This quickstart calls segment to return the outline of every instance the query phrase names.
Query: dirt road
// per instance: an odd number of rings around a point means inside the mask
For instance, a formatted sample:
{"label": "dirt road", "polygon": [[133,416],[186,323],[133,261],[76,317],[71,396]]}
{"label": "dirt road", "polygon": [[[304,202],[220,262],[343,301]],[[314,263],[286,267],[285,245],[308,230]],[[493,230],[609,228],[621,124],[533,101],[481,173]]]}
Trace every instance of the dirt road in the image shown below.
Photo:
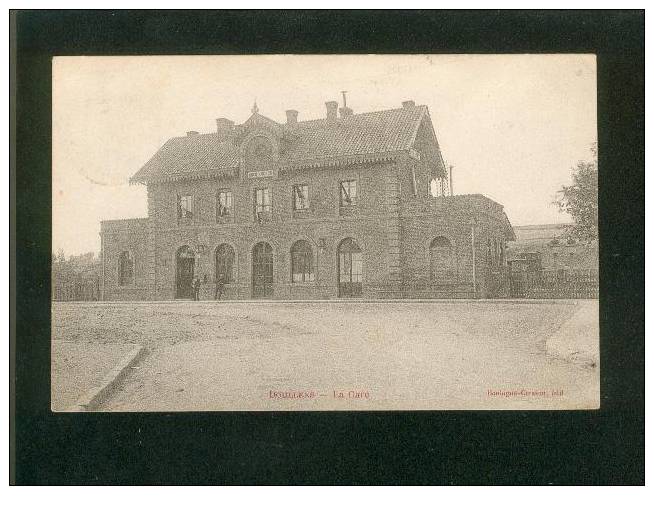
{"label": "dirt road", "polygon": [[103,406],[103,410],[146,411],[192,410],[489,409],[593,408],[599,405],[599,370],[551,357],[546,352],[546,340],[583,307],[598,302],[541,303],[484,302],[310,303],[185,303],[101,304],[55,304],[53,308],[53,337],[71,341],[131,343],[145,346],[149,353]]}

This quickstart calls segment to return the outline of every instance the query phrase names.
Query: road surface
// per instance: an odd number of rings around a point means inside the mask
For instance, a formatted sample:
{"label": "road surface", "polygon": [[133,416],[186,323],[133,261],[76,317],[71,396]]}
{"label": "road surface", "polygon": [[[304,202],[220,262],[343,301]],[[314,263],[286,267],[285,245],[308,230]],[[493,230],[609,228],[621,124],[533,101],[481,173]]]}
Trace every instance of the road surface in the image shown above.
{"label": "road surface", "polygon": [[139,303],[58,303],[53,305],[53,338],[74,342],[136,344],[144,346],[148,353],[101,408],[110,411],[283,410],[492,409],[597,408],[599,404],[599,367],[594,364],[584,366],[547,354],[546,341],[582,309],[597,312],[597,301],[536,302],[532,303],[497,301],[407,302],[381,302],[221,303],[209,302]]}

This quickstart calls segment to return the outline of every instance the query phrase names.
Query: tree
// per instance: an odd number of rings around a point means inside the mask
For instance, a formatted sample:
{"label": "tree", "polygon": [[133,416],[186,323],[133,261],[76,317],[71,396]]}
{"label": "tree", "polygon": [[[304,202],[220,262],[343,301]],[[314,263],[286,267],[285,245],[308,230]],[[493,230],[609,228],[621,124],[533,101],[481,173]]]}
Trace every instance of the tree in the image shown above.
{"label": "tree", "polygon": [[598,219],[598,182],[597,149],[595,144],[591,148],[592,157],[591,161],[579,161],[572,171],[572,185],[564,186],[557,192],[554,203],[558,207],[560,212],[567,212],[575,221],[571,231],[572,236],[583,241],[589,241],[597,239]]}
{"label": "tree", "polygon": [[97,300],[99,296],[99,291],[101,272],[101,262],[94,252],[77,255],[70,255],[66,258],[64,251],[60,249],[53,257],[52,270],[52,299],[57,301],[76,300]]}

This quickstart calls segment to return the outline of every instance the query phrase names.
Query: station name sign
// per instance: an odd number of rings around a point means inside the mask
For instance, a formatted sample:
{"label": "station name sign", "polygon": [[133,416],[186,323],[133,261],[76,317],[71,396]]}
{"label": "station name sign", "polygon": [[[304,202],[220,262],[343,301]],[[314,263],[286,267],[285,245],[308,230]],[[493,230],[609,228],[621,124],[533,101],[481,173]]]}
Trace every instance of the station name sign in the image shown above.
{"label": "station name sign", "polygon": [[247,172],[248,179],[249,178],[258,178],[273,177],[273,170],[265,170],[261,171],[255,171]]}

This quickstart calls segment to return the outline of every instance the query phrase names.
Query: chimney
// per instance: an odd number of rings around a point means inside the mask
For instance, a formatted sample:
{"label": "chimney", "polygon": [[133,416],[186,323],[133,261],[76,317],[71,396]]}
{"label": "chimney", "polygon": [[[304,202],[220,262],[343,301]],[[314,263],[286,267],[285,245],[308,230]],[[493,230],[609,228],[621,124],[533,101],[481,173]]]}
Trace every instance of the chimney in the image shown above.
{"label": "chimney", "polygon": [[327,111],[327,119],[333,121],[337,119],[338,102],[334,101],[329,101],[325,103]]}
{"label": "chimney", "polygon": [[352,109],[347,107],[347,103],[346,98],[347,91],[341,91],[341,92],[343,99],[343,107],[339,109],[341,119],[342,118],[347,116],[351,116],[353,113]]}
{"label": "chimney", "polygon": [[187,134],[187,136],[194,136],[200,134],[196,131],[188,131]]}
{"label": "chimney", "polygon": [[297,110],[286,110],[287,125],[293,125],[297,124],[298,112]]}
{"label": "chimney", "polygon": [[339,109],[340,117],[342,118],[344,117],[353,115],[353,111],[351,108],[347,107],[343,107]]}
{"label": "chimney", "polygon": [[415,107],[415,103],[413,100],[409,100],[407,101],[403,101],[402,103],[402,107],[407,109]]}
{"label": "chimney", "polygon": [[230,130],[233,128],[234,122],[226,118],[217,118],[216,121],[217,128],[217,132],[221,132],[226,130]]}

